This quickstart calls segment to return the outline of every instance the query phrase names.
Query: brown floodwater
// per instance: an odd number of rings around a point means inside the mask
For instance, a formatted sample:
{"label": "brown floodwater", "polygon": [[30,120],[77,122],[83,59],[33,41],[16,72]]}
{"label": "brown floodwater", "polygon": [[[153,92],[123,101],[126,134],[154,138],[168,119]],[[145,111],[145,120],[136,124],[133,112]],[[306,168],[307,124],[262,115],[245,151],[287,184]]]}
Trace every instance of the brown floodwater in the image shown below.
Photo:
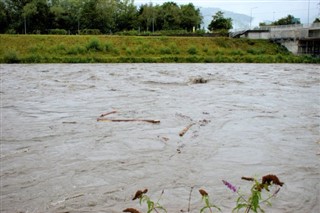
{"label": "brown floodwater", "polygon": [[[238,196],[223,185],[222,180],[230,181],[245,194],[249,193],[251,182],[240,180],[242,176],[261,178],[265,174],[275,174],[285,183],[270,207],[262,205],[267,212],[278,213],[320,213],[320,69],[319,65],[293,64],[63,64],[9,65],[1,64],[1,71],[1,212],[101,212],[116,213],[130,207],[146,212],[146,205],[140,206],[138,201],[131,201],[137,189],[149,189],[148,194],[155,202],[165,190],[159,202],[171,213],[186,212],[198,213],[203,205],[198,189],[204,189],[210,194],[210,200],[225,212],[231,212]],[[159,120],[160,124],[140,121],[116,122],[96,121],[100,114],[117,111],[102,118],[109,119],[138,119]],[[178,135],[185,127],[190,127],[182,137]]]}

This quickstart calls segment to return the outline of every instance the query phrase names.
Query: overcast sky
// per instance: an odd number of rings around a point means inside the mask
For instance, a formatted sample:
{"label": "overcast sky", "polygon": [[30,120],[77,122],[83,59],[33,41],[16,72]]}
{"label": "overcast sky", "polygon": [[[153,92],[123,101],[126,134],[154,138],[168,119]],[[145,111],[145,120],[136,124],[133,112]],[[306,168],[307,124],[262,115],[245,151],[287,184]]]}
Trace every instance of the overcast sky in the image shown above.
{"label": "overcast sky", "polygon": [[[151,2],[154,4],[161,4],[165,2],[171,1],[175,2],[180,5],[181,4],[193,3],[196,7],[216,7],[224,10],[228,10],[234,12],[248,15],[253,17],[253,24],[258,26],[259,22],[268,21],[273,21],[285,17],[290,14],[297,18],[300,18],[301,22],[307,24],[308,22],[312,23],[320,14],[320,0],[135,0],[134,2],[138,5],[147,3]],[[309,21],[307,20],[309,15]]]}

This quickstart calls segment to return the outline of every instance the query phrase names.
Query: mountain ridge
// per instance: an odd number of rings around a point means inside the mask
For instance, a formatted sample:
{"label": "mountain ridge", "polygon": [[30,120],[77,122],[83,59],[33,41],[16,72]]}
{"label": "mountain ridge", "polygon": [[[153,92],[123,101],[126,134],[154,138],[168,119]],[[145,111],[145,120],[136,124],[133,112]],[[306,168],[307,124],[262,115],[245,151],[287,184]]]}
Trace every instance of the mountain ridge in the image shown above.
{"label": "mountain ridge", "polygon": [[212,20],[212,17],[216,12],[221,11],[224,13],[224,17],[227,18],[231,18],[232,20],[233,29],[231,30],[247,29],[250,27],[251,17],[247,15],[233,12],[232,11],[224,10],[219,8],[213,7],[199,7],[199,9],[203,17],[203,23],[201,24],[201,28],[207,30],[208,26]]}

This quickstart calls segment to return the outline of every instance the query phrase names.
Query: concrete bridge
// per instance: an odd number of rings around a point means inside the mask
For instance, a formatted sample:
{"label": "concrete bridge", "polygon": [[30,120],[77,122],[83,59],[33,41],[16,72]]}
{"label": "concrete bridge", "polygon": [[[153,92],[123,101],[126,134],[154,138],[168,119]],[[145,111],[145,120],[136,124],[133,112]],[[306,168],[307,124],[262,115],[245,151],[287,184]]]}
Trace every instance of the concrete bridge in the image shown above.
{"label": "concrete bridge", "polygon": [[316,23],[309,25],[304,25],[300,24],[292,25],[268,26],[265,26],[258,29],[252,30],[245,30],[234,32],[229,35],[232,37],[238,38],[243,37],[251,39],[268,39],[272,41],[280,44],[286,47],[290,51],[295,54],[309,54],[314,55],[320,57],[320,23]]}

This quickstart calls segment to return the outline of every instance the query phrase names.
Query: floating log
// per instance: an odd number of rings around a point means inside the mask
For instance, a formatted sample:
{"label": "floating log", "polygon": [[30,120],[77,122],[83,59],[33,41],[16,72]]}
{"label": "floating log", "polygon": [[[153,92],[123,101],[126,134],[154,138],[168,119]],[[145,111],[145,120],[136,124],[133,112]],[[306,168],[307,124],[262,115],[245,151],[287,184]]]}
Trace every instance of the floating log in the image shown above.
{"label": "floating log", "polygon": [[193,124],[190,124],[182,130],[179,134],[180,138],[181,137],[196,123],[191,123]]}
{"label": "floating log", "polygon": [[152,123],[157,124],[155,123],[160,123],[160,121],[159,120],[155,120],[141,119],[112,119],[102,118],[98,118],[97,121],[112,122],[145,122]]}
{"label": "floating log", "polygon": [[117,113],[117,111],[113,111],[105,113],[104,113],[100,115],[101,116],[97,118],[97,121],[112,122],[145,122],[152,123],[156,124],[161,122],[158,120],[142,119],[113,119],[105,118],[105,116],[112,114]]}

